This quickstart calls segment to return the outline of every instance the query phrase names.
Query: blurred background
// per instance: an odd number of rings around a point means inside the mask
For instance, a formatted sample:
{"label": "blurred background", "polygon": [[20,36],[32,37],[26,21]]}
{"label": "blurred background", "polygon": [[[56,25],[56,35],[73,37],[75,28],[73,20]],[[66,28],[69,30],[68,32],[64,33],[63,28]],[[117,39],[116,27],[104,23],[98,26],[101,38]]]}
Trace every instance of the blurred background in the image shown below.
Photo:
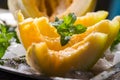
{"label": "blurred background", "polygon": [[[120,0],[97,0],[96,8],[95,11],[101,10],[105,10],[109,11],[109,15],[108,18],[111,19],[115,16],[118,15],[120,15]],[[7,0],[0,0],[0,8],[3,8],[8,9],[7,4]]]}
{"label": "blurred background", "polygon": [[[115,16],[118,15],[120,15],[120,0],[97,0],[97,2],[96,6],[95,11],[100,10],[105,10],[109,11],[109,15],[108,18],[111,19]],[[3,8],[8,9],[7,2],[7,0],[0,0],[0,8]]]}

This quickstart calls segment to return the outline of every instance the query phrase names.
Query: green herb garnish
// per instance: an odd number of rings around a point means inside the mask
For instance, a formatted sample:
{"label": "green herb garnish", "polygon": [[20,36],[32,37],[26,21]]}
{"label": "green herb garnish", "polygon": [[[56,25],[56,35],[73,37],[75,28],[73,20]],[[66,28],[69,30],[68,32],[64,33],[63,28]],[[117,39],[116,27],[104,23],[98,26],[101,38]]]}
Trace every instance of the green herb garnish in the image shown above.
{"label": "green herb garnish", "polygon": [[79,34],[85,32],[87,28],[84,26],[80,24],[76,25],[74,25],[75,22],[77,18],[76,17],[74,13],[70,13],[69,15],[64,17],[63,20],[61,20],[56,17],[55,22],[52,22],[51,24],[56,27],[57,31],[60,35],[60,41],[62,46],[66,45],[71,38],[71,36],[75,34]]}
{"label": "green herb garnish", "polygon": [[111,52],[112,51],[114,50],[116,45],[119,43],[120,43],[120,29],[119,31],[116,38],[115,39],[110,48]]}
{"label": "green herb garnish", "polygon": [[8,47],[9,45],[10,47],[10,41],[13,37],[17,39],[18,43],[19,42],[17,38],[16,33],[13,28],[9,28],[9,27],[2,24],[0,24],[0,59],[1,59]]}

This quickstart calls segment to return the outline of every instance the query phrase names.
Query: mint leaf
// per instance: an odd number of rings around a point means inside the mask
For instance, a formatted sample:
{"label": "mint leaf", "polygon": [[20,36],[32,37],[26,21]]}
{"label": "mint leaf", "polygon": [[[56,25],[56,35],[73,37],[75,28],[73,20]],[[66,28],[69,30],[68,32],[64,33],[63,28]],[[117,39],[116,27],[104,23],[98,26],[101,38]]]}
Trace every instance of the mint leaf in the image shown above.
{"label": "mint leaf", "polygon": [[5,52],[6,49],[7,48],[1,45],[0,46],[0,59],[1,59]]}
{"label": "mint leaf", "polygon": [[72,37],[70,36],[61,36],[60,41],[62,46],[66,45],[70,39]]}
{"label": "mint leaf", "polygon": [[55,27],[57,28],[59,25],[63,23],[63,20],[59,20],[58,17],[55,17],[55,22],[50,23]]}
{"label": "mint leaf", "polygon": [[70,40],[72,35],[76,34],[80,34],[86,31],[87,28],[84,26],[80,24],[76,25],[74,25],[75,22],[77,18],[74,13],[70,13],[69,15],[64,17],[62,21],[62,19],[58,19],[56,16],[55,20],[56,21],[51,23],[57,30],[58,34],[60,34],[60,41],[62,46],[66,45],[69,41]]}
{"label": "mint leaf", "polygon": [[64,23],[67,25],[73,25],[76,20],[76,17],[74,13],[70,13],[70,14],[67,15],[69,16],[65,16],[64,19]]}
{"label": "mint leaf", "polygon": [[14,29],[10,27],[6,26],[2,24],[0,24],[0,60],[2,58],[5,53],[5,52],[10,45],[10,40],[13,38],[17,38],[15,39],[19,42],[16,34],[15,29],[14,31],[15,27]]}

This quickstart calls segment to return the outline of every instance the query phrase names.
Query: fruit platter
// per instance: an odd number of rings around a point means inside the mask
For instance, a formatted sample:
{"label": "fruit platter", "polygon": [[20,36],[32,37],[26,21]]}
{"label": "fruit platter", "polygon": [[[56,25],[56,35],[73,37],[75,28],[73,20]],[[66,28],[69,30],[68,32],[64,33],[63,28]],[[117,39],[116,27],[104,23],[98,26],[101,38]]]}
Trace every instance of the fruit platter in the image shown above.
{"label": "fruit platter", "polygon": [[45,1],[47,0],[29,0],[29,2],[26,0],[8,0],[9,11],[0,9],[0,69],[7,72],[36,79],[49,80],[66,80],[64,79],[73,80],[106,80],[114,78],[119,79],[120,77],[114,77],[120,74],[120,58],[119,60],[120,54],[120,16],[116,16],[111,20],[107,19],[109,12],[104,10],[94,11],[95,6],[96,4],[96,0],[58,0],[54,1],[54,0]]}

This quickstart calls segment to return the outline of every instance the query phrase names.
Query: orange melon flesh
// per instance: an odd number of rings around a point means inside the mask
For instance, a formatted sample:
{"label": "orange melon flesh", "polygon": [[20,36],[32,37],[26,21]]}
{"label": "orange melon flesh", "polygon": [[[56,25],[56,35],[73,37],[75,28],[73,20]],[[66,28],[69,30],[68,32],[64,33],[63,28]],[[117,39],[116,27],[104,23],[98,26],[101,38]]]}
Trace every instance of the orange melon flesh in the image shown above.
{"label": "orange melon flesh", "polygon": [[[79,24],[83,24],[86,25],[87,29],[87,31],[81,34],[79,34],[73,35],[67,45],[63,46],[61,46],[60,41],[60,37],[55,28],[49,23],[48,19],[44,17],[32,19],[24,19],[20,13],[19,16],[19,27],[18,27],[20,35],[21,42],[22,42],[27,51],[26,58],[27,62],[30,66],[36,70],[45,74],[55,76],[55,75],[60,76],[64,75],[66,73],[72,69],[77,70],[86,70],[91,68],[103,54],[106,49],[111,45],[117,34],[119,30],[120,26],[120,21],[119,23],[120,18],[119,17],[115,18],[111,21],[107,20],[103,20],[107,14],[106,12],[97,12],[95,13],[90,13],[86,15],[82,18],[83,17],[79,17],[76,22],[75,25]],[[101,17],[101,16],[98,15],[106,14]],[[87,24],[86,21],[89,21]]]}
{"label": "orange melon flesh", "polygon": [[59,37],[59,33],[58,35],[56,28],[49,24],[49,22],[48,18],[44,17],[40,17],[42,18],[38,18],[34,20],[34,22],[36,26],[37,27],[38,27],[41,34],[45,36],[47,36],[53,38]]}
{"label": "orange melon flesh", "polygon": [[90,12],[88,13],[84,16],[78,17],[75,23],[75,25],[80,24],[81,24],[87,27],[91,26],[101,21],[102,20],[106,19],[108,15],[108,12],[104,11],[98,11],[96,12]]}
{"label": "orange melon flesh", "polygon": [[[33,20],[28,19],[26,20],[25,18],[25,21],[21,13],[19,11],[18,16],[19,26],[20,38],[23,44],[26,49],[33,43],[34,43],[38,42],[37,43],[42,41],[47,43],[48,47],[53,50],[60,50],[64,49],[69,46],[72,46],[73,44],[82,40],[87,36],[87,34],[91,33],[93,30],[92,28],[87,30],[85,33],[78,35],[73,37],[66,46],[61,46],[60,41],[59,37],[60,39],[60,37],[55,28],[56,27],[51,26],[49,23],[48,19],[44,17],[33,19],[35,20],[31,19]],[[93,12],[88,14],[83,17],[78,17],[81,18],[76,20],[77,23],[75,24],[78,24],[78,22],[81,23],[86,21],[86,19],[90,19],[92,20],[88,21],[91,23],[90,21],[92,21],[93,26],[96,22],[97,22],[105,18],[106,15],[107,17],[107,12],[105,11],[100,11],[93,13]],[[25,29],[27,25],[28,26],[28,25],[32,27],[28,27],[27,28],[29,29]],[[97,17],[100,15],[105,15],[101,17]],[[95,18],[90,17],[90,18],[88,17],[90,16],[94,16]],[[98,19],[97,20],[97,21],[94,20]],[[33,31],[32,29],[33,27]],[[36,36],[33,36],[34,35]],[[57,47],[54,47],[55,46]]]}
{"label": "orange melon flesh", "polygon": [[86,13],[94,10],[96,2],[96,0],[46,0],[48,1],[44,0],[28,0],[30,1],[26,0],[8,0],[8,6],[10,10],[14,15],[16,19],[16,14],[14,13],[18,10],[21,10],[23,14],[26,17],[24,18],[33,17],[33,18],[38,17],[45,16],[49,18],[54,18],[54,16],[59,16],[59,18],[65,16],[63,15],[68,15],[69,13],[73,13],[73,12],[78,16],[80,16],[86,14]]}
{"label": "orange melon flesh", "polygon": [[[106,43],[105,50],[110,46],[116,37],[119,31],[120,27],[120,23],[118,19],[116,19],[116,16],[112,21],[106,20],[106,23],[102,25],[101,24],[101,29],[100,27],[96,27],[96,30],[99,32],[103,31],[101,32],[106,33],[108,34],[108,39]],[[102,20],[101,23],[103,22]]]}
{"label": "orange melon flesh", "polygon": [[[100,32],[104,33],[109,34],[109,35],[110,39],[109,38],[107,45],[108,43],[108,46],[111,44],[114,39],[115,36],[113,35],[116,35],[119,29],[118,30],[119,26],[118,28],[119,24],[117,21],[115,21],[111,22],[107,20],[104,20],[98,23],[93,26],[89,27],[85,33],[77,35],[74,35],[69,42],[69,43],[64,46],[61,46],[60,41],[60,39],[58,38],[44,37],[44,40],[50,49],[54,50],[58,50],[56,51],[61,50],[62,50],[73,45],[78,42],[81,41],[87,36],[91,33],[94,32]],[[108,33],[112,33],[110,34]],[[57,47],[54,47],[55,46]]]}
{"label": "orange melon flesh", "polygon": [[39,30],[35,25],[34,23],[33,25],[33,20],[28,19],[30,20],[26,22],[28,23],[23,24],[25,23],[24,22],[19,24],[20,27],[18,28],[19,30],[21,40],[25,48],[27,48],[32,44],[30,43],[36,42],[36,43],[44,40],[42,38],[41,36],[43,35],[41,35]]}
{"label": "orange melon flesh", "polygon": [[[28,64],[36,70],[50,76],[52,75],[56,76],[61,76],[68,72],[68,71],[72,69],[73,70],[85,70],[90,68],[99,58],[103,53],[104,47],[107,40],[107,34],[99,33],[95,32],[97,33],[92,33],[88,36],[82,41],[77,43],[71,47],[69,47],[65,49],[60,51],[56,51],[50,50],[47,46],[45,42],[42,42],[38,44],[32,44],[27,51],[26,58]],[[89,55],[89,60],[88,58]]]}
{"label": "orange melon flesh", "polygon": [[[114,18],[112,21],[106,20],[104,20],[94,25],[94,27],[90,27],[87,29],[90,29],[90,33],[88,32],[90,34],[86,34],[86,37],[80,41],[75,43],[71,47],[69,46],[62,50],[54,51],[56,50],[51,50],[46,43],[47,42],[41,42],[37,44],[32,44],[27,51],[26,58],[28,64],[32,67],[39,72],[41,72],[50,76],[62,76],[66,73],[72,69],[75,70],[86,70],[91,68],[103,54],[106,49],[108,48],[115,38],[119,30],[120,26],[119,19]],[[73,35],[76,36],[78,35]]]}
{"label": "orange melon flesh", "polygon": [[[19,5],[17,5],[21,7],[22,11],[24,13],[24,16],[29,17],[31,16],[35,18],[35,17],[38,17],[39,16],[39,17],[44,15],[45,16],[44,13],[39,11],[39,8],[37,8],[39,6],[37,5],[37,1],[36,0],[29,0],[28,2],[27,0],[22,0],[18,2]],[[20,6],[20,5],[22,5]],[[41,4],[42,5],[42,4]],[[22,7],[21,6],[22,6]]]}

